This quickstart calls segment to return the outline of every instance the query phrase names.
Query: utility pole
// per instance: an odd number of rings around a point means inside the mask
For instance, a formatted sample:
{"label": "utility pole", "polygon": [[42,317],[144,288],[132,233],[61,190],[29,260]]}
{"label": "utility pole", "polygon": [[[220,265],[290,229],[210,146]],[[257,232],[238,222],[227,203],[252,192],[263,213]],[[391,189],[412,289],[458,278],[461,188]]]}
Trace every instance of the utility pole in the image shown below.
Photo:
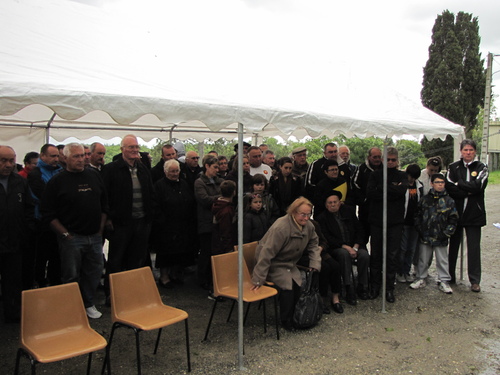
{"label": "utility pole", "polygon": [[490,114],[492,90],[492,69],[493,55],[492,53],[488,53],[487,63],[485,95],[484,106],[483,127],[483,131],[481,149],[481,159],[480,159],[483,163],[488,164],[488,150],[489,130]]}

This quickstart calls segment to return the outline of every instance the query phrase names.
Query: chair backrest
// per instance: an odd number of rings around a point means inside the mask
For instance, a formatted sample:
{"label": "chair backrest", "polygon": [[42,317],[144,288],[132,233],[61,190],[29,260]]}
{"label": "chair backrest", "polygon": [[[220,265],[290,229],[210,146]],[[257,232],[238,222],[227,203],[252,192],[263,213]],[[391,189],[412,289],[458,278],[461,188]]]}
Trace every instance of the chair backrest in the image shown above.
{"label": "chair backrest", "polygon": [[66,284],[36,289],[22,291],[21,333],[21,341],[24,345],[31,338],[36,338],[41,336],[48,337],[59,334],[65,330],[77,330],[90,327],[86,313],[78,284],[75,282]]}
{"label": "chair backrest", "polygon": [[110,284],[111,308],[112,321],[114,322],[117,316],[122,312],[129,311],[142,310],[149,307],[163,304],[150,267],[142,267],[142,268],[110,274]]}
{"label": "chair backrest", "polygon": [[[250,274],[250,276],[253,272],[253,271],[255,264],[255,253],[258,243],[258,241],[257,241],[249,243],[243,244],[243,255]],[[238,245],[234,246],[235,251],[238,251]]]}
{"label": "chair backrest", "polygon": [[[211,256],[214,290],[214,294],[217,296],[226,289],[232,289],[238,285],[238,251],[219,255]],[[243,287],[249,289],[251,286],[251,277],[244,259],[243,261]]]}

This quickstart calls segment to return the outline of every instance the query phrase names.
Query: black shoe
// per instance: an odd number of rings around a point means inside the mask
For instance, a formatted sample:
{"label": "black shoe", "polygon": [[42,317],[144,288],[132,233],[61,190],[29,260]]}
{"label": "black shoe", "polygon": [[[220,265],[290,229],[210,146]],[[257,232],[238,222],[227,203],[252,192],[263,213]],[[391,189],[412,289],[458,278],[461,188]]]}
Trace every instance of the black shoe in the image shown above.
{"label": "black shoe", "polygon": [[214,292],[209,292],[208,295],[208,299],[219,302],[223,302],[225,301],[223,297],[219,296],[216,296],[212,293]]}
{"label": "black shoe", "polygon": [[372,288],[370,294],[370,299],[374,299],[378,298],[380,294],[380,290],[377,288]]}
{"label": "black shoe", "polygon": [[291,322],[282,322],[282,327],[286,330],[290,332],[296,331],[295,330],[295,329],[292,324]]}
{"label": "black shoe", "polygon": [[107,307],[111,307],[111,303],[110,296],[106,296],[105,305]]}
{"label": "black shoe", "polygon": [[322,313],[325,314],[330,314],[330,310],[327,306],[323,306]]}
{"label": "black shoe", "polygon": [[343,307],[341,303],[333,303],[332,301],[332,307],[334,311],[335,312],[339,314],[342,314],[344,311]]}
{"label": "black shoe", "polygon": [[394,303],[395,302],[395,298],[394,293],[393,291],[387,291],[386,294],[386,301],[390,303]]}
{"label": "black shoe", "polygon": [[356,306],[357,304],[356,293],[353,286],[347,286],[346,301],[349,305]]}
{"label": "black shoe", "polygon": [[366,300],[370,299],[370,294],[367,288],[358,288],[358,297],[362,300]]}
{"label": "black shoe", "polygon": [[158,280],[158,284],[162,287],[166,289],[170,289],[174,288],[174,285],[172,281],[169,281],[165,283],[160,280]]}

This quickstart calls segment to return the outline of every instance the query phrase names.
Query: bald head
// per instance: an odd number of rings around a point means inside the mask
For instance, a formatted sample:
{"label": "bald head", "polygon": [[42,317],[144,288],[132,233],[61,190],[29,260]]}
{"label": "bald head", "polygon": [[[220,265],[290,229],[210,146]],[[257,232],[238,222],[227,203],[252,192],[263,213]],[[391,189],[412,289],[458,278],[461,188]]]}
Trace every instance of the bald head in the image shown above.
{"label": "bald head", "polygon": [[0,145],[0,176],[9,176],[13,172],[16,165],[16,155],[13,147]]}

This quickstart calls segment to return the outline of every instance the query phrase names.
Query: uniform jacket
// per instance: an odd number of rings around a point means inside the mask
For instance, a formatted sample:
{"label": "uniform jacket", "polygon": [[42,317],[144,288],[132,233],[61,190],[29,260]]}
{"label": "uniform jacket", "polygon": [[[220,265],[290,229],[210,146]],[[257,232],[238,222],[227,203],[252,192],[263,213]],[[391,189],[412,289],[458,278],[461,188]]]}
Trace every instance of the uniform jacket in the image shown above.
{"label": "uniform jacket", "polygon": [[417,214],[415,220],[415,227],[418,233],[421,242],[430,246],[447,246],[449,237],[455,232],[458,219],[458,213],[453,199],[448,195],[446,191],[440,192],[436,192],[432,188],[429,193],[419,202]]}
{"label": "uniform jacket", "polygon": [[462,159],[451,164],[448,169],[446,177],[446,189],[448,193],[455,201],[460,218],[459,225],[466,226],[482,226],[486,225],[486,213],[484,199],[484,193],[488,180],[488,169],[486,165],[479,161],[473,161],[467,167]]}
{"label": "uniform jacket", "polygon": [[302,282],[299,270],[296,265],[305,250],[309,251],[310,267],[321,270],[321,261],[320,250],[318,246],[318,237],[312,223],[308,221],[305,226],[301,230],[294,220],[292,216],[287,214],[286,216],[280,218],[274,223],[260,242],[256,250],[255,258],[256,262],[252,278],[253,285],[264,285],[266,280],[273,282],[282,289],[287,290],[292,290],[292,280],[300,286]]}

